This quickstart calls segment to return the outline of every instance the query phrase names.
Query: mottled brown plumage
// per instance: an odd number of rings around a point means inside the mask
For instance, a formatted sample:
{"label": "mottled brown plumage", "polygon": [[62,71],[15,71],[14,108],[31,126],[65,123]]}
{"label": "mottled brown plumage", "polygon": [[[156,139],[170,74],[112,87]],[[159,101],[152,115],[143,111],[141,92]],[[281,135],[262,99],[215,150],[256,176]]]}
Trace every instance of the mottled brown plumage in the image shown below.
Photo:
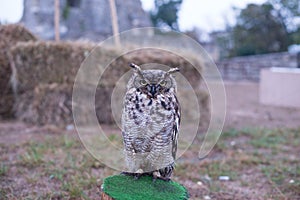
{"label": "mottled brown plumage", "polygon": [[130,66],[134,68],[134,72],[127,85],[127,90],[124,101],[124,105],[122,117],[122,130],[124,145],[124,152],[129,173],[137,174],[150,173],[165,180],[169,179],[174,168],[174,164],[177,148],[177,142],[180,120],[180,108],[179,103],[176,97],[176,83],[171,74],[179,70],[175,67],[166,72],[159,70],[141,70],[139,66],[132,64]]}

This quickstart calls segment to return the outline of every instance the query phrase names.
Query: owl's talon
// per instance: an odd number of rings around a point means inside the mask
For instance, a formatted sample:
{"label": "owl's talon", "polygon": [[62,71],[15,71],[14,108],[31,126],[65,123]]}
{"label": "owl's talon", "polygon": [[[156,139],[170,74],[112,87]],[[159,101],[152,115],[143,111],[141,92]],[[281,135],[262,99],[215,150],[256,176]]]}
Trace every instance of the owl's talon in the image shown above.
{"label": "owl's talon", "polygon": [[131,176],[135,176],[136,174],[137,173],[127,172],[121,172],[121,175]]}
{"label": "owl's talon", "polygon": [[134,173],[139,174],[143,174],[143,170],[141,169],[139,169]]}
{"label": "owl's talon", "polygon": [[139,173],[135,173],[134,178],[136,180],[137,180],[144,174]]}
{"label": "owl's talon", "polygon": [[168,182],[172,180],[171,179],[167,177],[163,177],[161,176],[157,178]]}
{"label": "owl's talon", "polygon": [[158,172],[156,171],[155,170],[152,174],[153,180],[152,178],[153,183],[156,181],[159,176],[158,177]]}
{"label": "owl's talon", "polygon": [[153,176],[152,183],[155,183],[157,179],[158,178]]}
{"label": "owl's talon", "polygon": [[153,183],[156,182],[156,181],[158,177],[154,175],[153,176],[152,181]]}
{"label": "owl's talon", "polygon": [[121,172],[121,174],[126,176],[130,176],[134,178],[134,180],[138,180],[143,174],[138,173],[126,172]]}

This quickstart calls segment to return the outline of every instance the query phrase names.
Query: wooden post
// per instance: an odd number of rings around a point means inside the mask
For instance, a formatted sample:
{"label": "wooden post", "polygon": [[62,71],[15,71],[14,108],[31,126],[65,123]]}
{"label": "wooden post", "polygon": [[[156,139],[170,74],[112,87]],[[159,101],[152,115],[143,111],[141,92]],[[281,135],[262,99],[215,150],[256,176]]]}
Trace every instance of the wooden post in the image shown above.
{"label": "wooden post", "polygon": [[106,194],[107,193],[101,192],[101,198],[99,199],[104,200],[114,200],[114,199]]}
{"label": "wooden post", "polygon": [[114,37],[114,41],[117,48],[120,48],[121,44],[120,45],[119,29],[118,22],[118,18],[116,9],[115,0],[109,0],[110,8],[111,17],[113,33]]}
{"label": "wooden post", "polygon": [[55,0],[54,10],[55,10],[54,18],[55,28],[55,41],[59,41],[60,39],[60,4],[59,0]]}

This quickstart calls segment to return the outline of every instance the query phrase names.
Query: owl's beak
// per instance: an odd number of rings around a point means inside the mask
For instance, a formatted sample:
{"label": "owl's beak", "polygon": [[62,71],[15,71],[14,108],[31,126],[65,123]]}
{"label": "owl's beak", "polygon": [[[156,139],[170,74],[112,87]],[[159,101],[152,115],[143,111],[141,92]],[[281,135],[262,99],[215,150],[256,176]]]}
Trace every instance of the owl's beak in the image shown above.
{"label": "owl's beak", "polygon": [[157,91],[156,92],[157,88],[156,85],[152,84],[147,87],[148,90],[152,95],[153,98],[154,96],[155,95]]}

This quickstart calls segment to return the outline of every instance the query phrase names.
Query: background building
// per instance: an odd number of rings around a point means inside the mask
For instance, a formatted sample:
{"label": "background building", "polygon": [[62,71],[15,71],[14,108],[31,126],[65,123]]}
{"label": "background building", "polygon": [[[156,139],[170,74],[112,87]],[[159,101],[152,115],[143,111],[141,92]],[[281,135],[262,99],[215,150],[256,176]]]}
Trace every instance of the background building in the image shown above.
{"label": "background building", "polygon": [[[86,38],[97,41],[103,39],[112,33],[110,9],[108,0],[60,0],[60,31],[62,39],[73,39]],[[42,39],[54,39],[54,0],[45,1],[39,0],[24,0],[24,8],[23,15],[21,22],[35,34],[39,36]],[[146,27],[151,26],[151,22],[149,16],[142,8],[140,0],[131,0],[129,1],[115,0],[118,17],[119,30],[120,32],[138,27]]]}

